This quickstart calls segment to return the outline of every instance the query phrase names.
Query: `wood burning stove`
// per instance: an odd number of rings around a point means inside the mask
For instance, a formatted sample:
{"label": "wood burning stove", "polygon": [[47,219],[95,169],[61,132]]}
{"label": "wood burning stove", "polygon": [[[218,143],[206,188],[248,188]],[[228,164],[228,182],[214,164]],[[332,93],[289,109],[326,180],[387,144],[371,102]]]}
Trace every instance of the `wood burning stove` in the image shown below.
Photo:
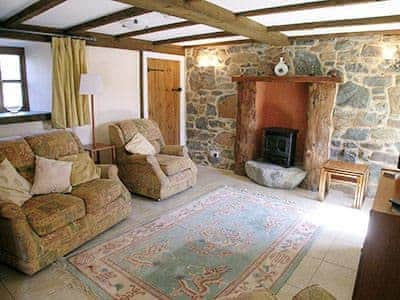
{"label": "wood burning stove", "polygon": [[298,130],[294,129],[277,127],[269,127],[264,129],[264,143],[263,156],[264,160],[287,168],[294,165],[296,149],[296,141]]}

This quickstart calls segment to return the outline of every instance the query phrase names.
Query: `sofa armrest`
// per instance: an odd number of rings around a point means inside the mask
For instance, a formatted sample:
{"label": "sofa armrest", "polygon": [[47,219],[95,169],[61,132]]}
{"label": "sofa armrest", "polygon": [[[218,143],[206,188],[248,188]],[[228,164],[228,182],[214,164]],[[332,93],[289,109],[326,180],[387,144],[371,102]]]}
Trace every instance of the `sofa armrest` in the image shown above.
{"label": "sofa armrest", "polygon": [[110,164],[99,164],[95,166],[99,167],[101,170],[101,178],[106,179],[118,179],[119,181],[118,172],[118,168],[116,165]]}
{"label": "sofa armrest", "polygon": [[6,219],[9,220],[25,220],[26,222],[26,217],[21,208],[17,205],[11,202],[0,202],[0,218]]}
{"label": "sofa armrest", "polygon": [[186,146],[178,145],[167,145],[162,148],[160,153],[163,154],[169,155],[180,156],[188,157],[188,150]]}
{"label": "sofa armrest", "polygon": [[152,155],[145,155],[131,154],[125,156],[123,160],[119,162],[119,167],[126,169],[131,169],[130,165],[137,170],[138,174],[142,174],[142,176],[146,176],[150,177],[153,176],[157,178],[163,184],[168,184],[168,179],[166,175],[162,170],[156,156]]}
{"label": "sofa armrest", "polygon": [[118,175],[118,168],[116,165],[108,164],[97,164],[99,165],[95,165],[101,169],[101,178],[106,179],[112,179],[117,181],[121,184],[123,192],[123,195],[126,200],[129,201],[131,200],[131,195],[129,191],[120,179]]}
{"label": "sofa armrest", "polygon": [[27,220],[22,208],[13,203],[7,202],[0,202],[0,252],[3,251],[8,254],[19,258],[26,261],[30,261],[34,260],[39,256],[40,250],[40,239],[32,229]]}

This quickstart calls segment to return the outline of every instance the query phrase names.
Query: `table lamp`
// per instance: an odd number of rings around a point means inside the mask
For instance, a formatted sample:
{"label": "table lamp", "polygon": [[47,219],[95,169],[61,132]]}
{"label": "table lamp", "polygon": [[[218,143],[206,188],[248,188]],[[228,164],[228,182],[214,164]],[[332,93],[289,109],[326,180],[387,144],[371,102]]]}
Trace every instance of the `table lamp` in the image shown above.
{"label": "table lamp", "polygon": [[86,95],[90,96],[91,106],[91,115],[92,137],[92,144],[94,148],[96,147],[95,132],[95,118],[94,99],[94,95],[98,94],[101,92],[102,88],[102,81],[100,76],[101,75],[85,73],[87,74],[81,74],[80,81],[80,87],[79,91],[80,95]]}

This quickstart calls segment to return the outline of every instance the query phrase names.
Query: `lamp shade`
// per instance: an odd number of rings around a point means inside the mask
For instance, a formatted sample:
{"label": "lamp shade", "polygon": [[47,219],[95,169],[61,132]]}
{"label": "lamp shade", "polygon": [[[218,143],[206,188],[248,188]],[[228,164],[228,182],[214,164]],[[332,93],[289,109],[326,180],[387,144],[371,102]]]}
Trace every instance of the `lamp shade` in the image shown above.
{"label": "lamp shade", "polygon": [[85,74],[81,74],[80,81],[80,87],[79,91],[80,95],[95,95],[101,92],[102,88],[102,83],[101,76],[96,74],[91,74],[87,73]]}

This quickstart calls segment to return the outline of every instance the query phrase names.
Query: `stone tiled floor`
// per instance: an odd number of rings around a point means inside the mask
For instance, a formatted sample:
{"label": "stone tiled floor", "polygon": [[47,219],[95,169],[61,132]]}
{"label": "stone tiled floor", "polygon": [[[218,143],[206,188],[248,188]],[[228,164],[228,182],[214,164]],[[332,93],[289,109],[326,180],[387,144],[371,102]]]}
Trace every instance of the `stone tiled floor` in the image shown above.
{"label": "stone tiled floor", "polygon": [[[297,205],[314,210],[313,218],[322,225],[322,231],[301,263],[278,294],[280,300],[290,299],[301,289],[311,284],[319,284],[331,292],[339,299],[351,299],[361,247],[365,235],[368,219],[368,214],[372,201],[368,198],[361,211],[351,208],[352,198],[340,192],[332,191],[324,202],[317,202],[315,193],[299,189],[292,191],[276,190],[263,187],[250,182],[247,178],[234,175],[230,172],[203,167],[199,167],[199,179],[196,187],[169,199],[159,202],[152,201],[135,196],[133,201],[134,211],[129,219],[117,225],[81,247],[81,249],[90,247],[94,244],[117,236],[135,226],[152,220],[163,214],[191,201],[204,194],[220,186],[227,185],[275,196],[284,199],[294,201]],[[89,299],[95,299],[94,295],[66,270],[64,258],[55,263],[32,277],[26,276],[3,265],[0,265],[0,299],[25,299],[34,300],[55,299],[59,300],[68,299],[78,300]]]}

